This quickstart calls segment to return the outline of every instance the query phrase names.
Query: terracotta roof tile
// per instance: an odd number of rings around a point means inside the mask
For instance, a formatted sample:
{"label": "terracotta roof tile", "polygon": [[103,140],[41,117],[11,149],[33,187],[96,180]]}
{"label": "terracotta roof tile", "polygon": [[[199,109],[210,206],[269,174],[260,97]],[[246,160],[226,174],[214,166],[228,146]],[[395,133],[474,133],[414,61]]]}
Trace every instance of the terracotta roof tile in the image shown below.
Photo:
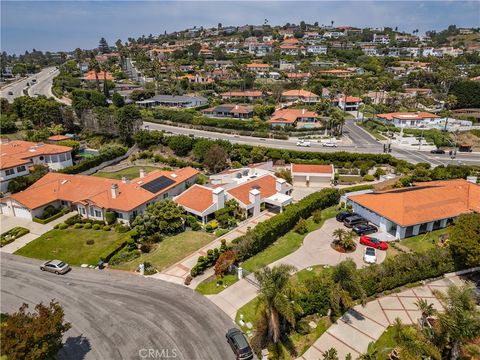
{"label": "terracotta roof tile", "polygon": [[277,193],[276,188],[276,180],[275,176],[271,175],[265,175],[257,179],[249,181],[234,188],[227,190],[228,193],[246,205],[252,204],[249,199],[249,194],[250,190],[256,189],[260,191],[261,195],[260,194],[261,199],[269,197]]}
{"label": "terracotta roof tile", "polygon": [[291,169],[292,173],[309,173],[316,174],[314,173],[329,174],[333,174],[334,170],[333,165],[310,164],[309,164],[291,164]]}
{"label": "terracotta roof tile", "polygon": [[203,212],[213,205],[213,189],[208,188],[197,184],[195,184],[188,189],[179,196],[175,198],[175,202],[184,207],[190,209],[200,212]]}

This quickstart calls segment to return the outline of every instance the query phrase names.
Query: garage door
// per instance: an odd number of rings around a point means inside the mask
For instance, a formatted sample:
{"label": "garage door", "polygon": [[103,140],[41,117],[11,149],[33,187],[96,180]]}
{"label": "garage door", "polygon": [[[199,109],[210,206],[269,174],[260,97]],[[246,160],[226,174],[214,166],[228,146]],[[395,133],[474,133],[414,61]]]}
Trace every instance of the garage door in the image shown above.
{"label": "garage door", "polygon": [[310,177],[310,182],[311,186],[319,185],[323,186],[331,184],[330,183],[330,177]]}
{"label": "garage door", "polygon": [[10,212],[7,204],[5,203],[0,203],[0,207],[1,213],[4,215],[8,215],[6,216],[10,215]]}
{"label": "garage door", "polygon": [[16,218],[17,217],[30,219],[32,218],[31,215],[30,211],[28,209],[21,207],[15,206],[13,207]]}
{"label": "garage door", "polygon": [[295,175],[293,179],[294,184],[292,185],[297,186],[306,186],[306,176],[301,176]]}

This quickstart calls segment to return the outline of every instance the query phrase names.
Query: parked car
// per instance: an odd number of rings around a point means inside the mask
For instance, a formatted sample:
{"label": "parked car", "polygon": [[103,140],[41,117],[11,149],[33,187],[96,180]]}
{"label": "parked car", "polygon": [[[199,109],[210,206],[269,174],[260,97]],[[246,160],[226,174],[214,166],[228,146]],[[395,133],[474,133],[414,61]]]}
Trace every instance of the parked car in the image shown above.
{"label": "parked car", "polygon": [[297,142],[296,145],[296,146],[305,147],[310,147],[311,145],[312,144],[308,141],[301,140]]}
{"label": "parked car", "polygon": [[387,250],[388,246],[387,242],[379,240],[379,239],[372,237],[367,236],[363,234],[360,238],[360,244],[362,244],[371,247],[381,250]]}
{"label": "parked car", "polygon": [[368,224],[360,224],[356,226],[353,227],[353,231],[358,235],[366,235],[377,232],[378,230],[379,229],[375,226],[367,223]]}
{"label": "parked car", "polygon": [[322,145],[324,147],[337,147],[337,144],[332,142],[323,142]]}
{"label": "parked car", "polygon": [[340,211],[336,216],[336,220],[340,222],[342,222],[347,218],[350,216],[354,215],[354,214],[347,211]]}
{"label": "parked car", "polygon": [[441,149],[435,149],[430,151],[432,152],[430,153],[435,154],[445,154],[445,151]]}
{"label": "parked car", "polygon": [[344,225],[349,228],[351,228],[355,226],[360,224],[367,223],[368,221],[362,217],[356,214],[353,215],[348,217],[344,219]]}
{"label": "parked car", "polygon": [[49,260],[41,265],[40,268],[43,271],[47,271],[52,272],[58,275],[60,274],[64,274],[70,270],[71,268],[68,264],[63,262],[60,260]]}
{"label": "parked car", "polygon": [[253,359],[253,352],[243,332],[236,328],[232,328],[228,330],[226,336],[227,340],[235,354],[237,360],[248,360]]}
{"label": "parked car", "polygon": [[363,258],[366,263],[376,263],[377,259],[376,254],[376,250],[372,247],[366,247],[365,250],[364,258]]}

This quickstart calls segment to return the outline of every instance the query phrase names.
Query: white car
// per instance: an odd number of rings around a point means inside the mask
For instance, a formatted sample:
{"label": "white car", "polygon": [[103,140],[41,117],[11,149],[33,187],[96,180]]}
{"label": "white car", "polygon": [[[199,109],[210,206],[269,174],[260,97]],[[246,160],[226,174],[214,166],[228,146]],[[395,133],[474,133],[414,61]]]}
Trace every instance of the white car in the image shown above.
{"label": "white car", "polygon": [[301,140],[297,142],[296,145],[296,146],[305,147],[310,147],[311,145],[312,144],[308,141]]}
{"label": "white car", "polygon": [[364,258],[363,258],[366,263],[374,264],[377,260],[376,254],[376,250],[372,247],[366,247],[365,250]]}
{"label": "white car", "polygon": [[325,142],[321,144],[323,145],[321,146],[326,147],[337,147],[337,144],[332,142]]}

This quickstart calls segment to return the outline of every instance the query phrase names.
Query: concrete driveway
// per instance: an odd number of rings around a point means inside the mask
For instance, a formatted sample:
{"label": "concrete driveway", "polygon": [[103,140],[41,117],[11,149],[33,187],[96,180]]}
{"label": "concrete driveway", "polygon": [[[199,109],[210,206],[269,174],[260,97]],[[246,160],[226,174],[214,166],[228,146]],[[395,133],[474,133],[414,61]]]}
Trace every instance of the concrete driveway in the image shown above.
{"label": "concrete driveway", "polygon": [[[287,264],[295,266],[298,271],[316,265],[335,265],[344,260],[350,258],[355,262],[358,268],[363,267],[368,265],[363,261],[365,246],[358,243],[358,237],[356,241],[357,247],[353,253],[339,253],[330,246],[334,237],[332,234],[336,228],[341,228],[351,231],[341,223],[332,218],[325,221],[321,228],[308,234],[305,238],[301,247],[291,254],[268,265],[271,267],[282,264]],[[386,255],[386,251],[377,250],[377,263],[384,262]]]}

